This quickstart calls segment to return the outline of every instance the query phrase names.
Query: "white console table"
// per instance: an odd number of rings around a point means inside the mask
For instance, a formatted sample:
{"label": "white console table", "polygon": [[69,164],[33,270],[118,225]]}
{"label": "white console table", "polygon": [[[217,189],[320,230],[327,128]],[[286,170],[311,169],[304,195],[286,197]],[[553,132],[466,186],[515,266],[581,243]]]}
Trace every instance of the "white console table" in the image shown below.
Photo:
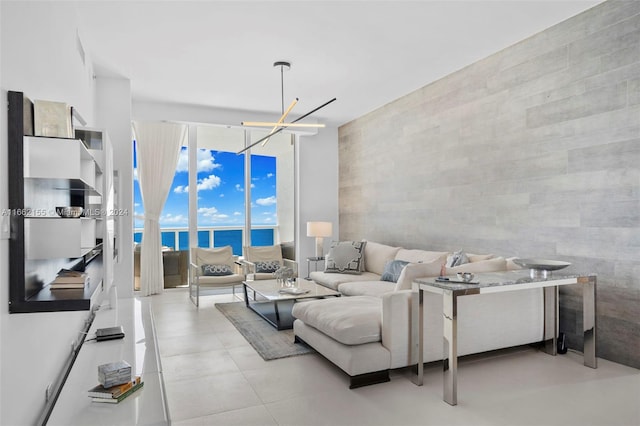
{"label": "white console table", "polygon": [[[108,303],[98,310],[85,342],[81,348],[46,425],[169,425],[170,421],[160,361],[152,315],[150,301],[144,298],[118,299],[117,309],[109,309]],[[132,373],[142,376],[143,387],[127,398],[117,404],[95,403],[87,396],[87,390],[98,384],[98,365],[125,359],[132,367]],[[96,329],[122,325],[126,336],[122,339],[98,342],[93,339]]]}
{"label": "white console table", "polygon": [[[423,301],[424,291],[443,295],[443,317],[444,321],[443,338],[444,347],[443,362],[443,400],[451,405],[457,405],[457,298],[462,296],[539,288],[544,288],[544,326],[545,352],[555,356],[557,350],[558,310],[558,286],[577,284],[583,287],[584,360],[584,365],[593,368],[597,368],[596,351],[596,330],[595,309],[596,275],[563,275],[555,272],[548,277],[535,277],[528,271],[503,272],[477,274],[473,281],[478,284],[447,282],[440,282],[433,278],[417,279],[412,283],[413,291],[417,290],[413,297],[412,314],[412,335],[417,346],[418,355],[417,376],[414,382],[421,387],[423,383],[423,343],[424,310]],[[451,280],[457,279],[450,276]]]}

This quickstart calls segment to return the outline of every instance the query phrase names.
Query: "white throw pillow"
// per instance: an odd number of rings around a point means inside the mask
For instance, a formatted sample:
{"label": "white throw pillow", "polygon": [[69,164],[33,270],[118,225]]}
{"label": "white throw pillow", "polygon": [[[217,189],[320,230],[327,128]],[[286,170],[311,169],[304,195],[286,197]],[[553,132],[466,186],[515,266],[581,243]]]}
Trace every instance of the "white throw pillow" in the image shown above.
{"label": "white throw pillow", "polygon": [[329,251],[325,259],[325,272],[331,273],[361,274],[361,264],[364,260],[363,257],[365,242],[347,241],[340,242],[333,242]]}

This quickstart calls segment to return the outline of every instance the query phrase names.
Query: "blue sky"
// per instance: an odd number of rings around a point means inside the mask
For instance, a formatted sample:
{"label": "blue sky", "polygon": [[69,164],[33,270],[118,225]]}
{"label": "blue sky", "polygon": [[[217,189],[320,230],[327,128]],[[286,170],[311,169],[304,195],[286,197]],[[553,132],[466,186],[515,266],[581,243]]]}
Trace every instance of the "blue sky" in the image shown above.
{"label": "blue sky", "polygon": [[[245,186],[244,181],[244,154],[238,156],[237,153],[198,149],[198,166],[197,182],[198,194],[198,226],[218,226],[235,225],[243,226],[245,218],[244,209]],[[251,190],[252,210],[252,224],[257,225],[276,225],[276,157],[252,155],[252,186]],[[160,221],[161,227],[188,227],[188,159],[187,148],[183,146],[173,182]],[[134,227],[142,228],[144,211],[136,171],[134,183],[134,204],[135,216]],[[134,149],[134,169],[137,166]]]}

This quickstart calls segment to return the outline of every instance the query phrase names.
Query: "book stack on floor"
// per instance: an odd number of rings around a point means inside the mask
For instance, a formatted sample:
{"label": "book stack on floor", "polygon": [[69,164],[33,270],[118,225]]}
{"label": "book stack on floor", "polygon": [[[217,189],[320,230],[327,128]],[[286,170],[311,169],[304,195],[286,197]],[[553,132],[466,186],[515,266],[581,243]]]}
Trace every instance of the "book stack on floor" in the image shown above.
{"label": "book stack on floor", "polygon": [[99,384],[93,388],[89,389],[88,396],[91,397],[93,402],[106,403],[118,403],[142,387],[143,383],[140,376],[136,376],[135,379],[131,380],[131,366],[125,361],[119,361],[98,366],[98,378]]}
{"label": "book stack on floor", "polygon": [[89,275],[83,272],[63,269],[58,272],[57,276],[54,280],[50,285],[51,290],[70,289],[83,289],[89,281]]}
{"label": "book stack on floor", "polygon": [[100,384],[88,390],[88,396],[91,397],[93,402],[106,403],[118,403],[136,391],[144,385],[139,375],[135,379],[124,384],[117,385],[107,388]]}

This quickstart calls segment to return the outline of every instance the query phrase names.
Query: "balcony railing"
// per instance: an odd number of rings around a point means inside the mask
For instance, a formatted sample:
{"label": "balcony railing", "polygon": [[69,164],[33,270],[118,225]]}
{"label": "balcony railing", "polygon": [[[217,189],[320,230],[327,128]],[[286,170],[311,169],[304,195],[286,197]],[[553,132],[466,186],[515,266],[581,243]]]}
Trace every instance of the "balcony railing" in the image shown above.
{"label": "balcony railing", "polygon": [[[231,246],[235,255],[242,255],[245,227],[224,226],[206,227],[200,225],[197,232],[198,237],[198,247],[208,248],[212,247]],[[182,227],[170,228],[162,227],[161,231],[162,245],[168,247],[173,250],[188,250],[189,246],[188,227]],[[274,244],[277,226],[256,225],[251,228],[251,246],[266,246]],[[141,243],[143,228],[134,228],[134,243]]]}

